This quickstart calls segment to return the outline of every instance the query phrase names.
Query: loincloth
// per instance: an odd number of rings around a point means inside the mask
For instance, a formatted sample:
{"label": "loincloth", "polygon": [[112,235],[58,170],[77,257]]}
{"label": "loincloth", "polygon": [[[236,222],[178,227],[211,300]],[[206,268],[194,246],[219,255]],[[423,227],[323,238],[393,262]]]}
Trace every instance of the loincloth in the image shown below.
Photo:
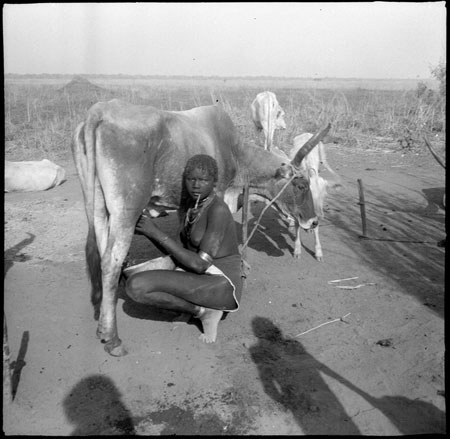
{"label": "loincloth", "polygon": [[[232,294],[234,300],[236,304],[236,308],[232,310],[222,310],[228,312],[234,312],[238,310],[242,291],[241,264],[241,255],[232,255],[223,258],[215,259],[213,264],[206,270],[205,274],[222,276],[226,278],[233,289]],[[153,270],[168,270],[187,271],[176,265],[171,256],[163,256],[137,264],[129,266],[123,269],[123,275],[127,278],[132,275],[139,272]]]}

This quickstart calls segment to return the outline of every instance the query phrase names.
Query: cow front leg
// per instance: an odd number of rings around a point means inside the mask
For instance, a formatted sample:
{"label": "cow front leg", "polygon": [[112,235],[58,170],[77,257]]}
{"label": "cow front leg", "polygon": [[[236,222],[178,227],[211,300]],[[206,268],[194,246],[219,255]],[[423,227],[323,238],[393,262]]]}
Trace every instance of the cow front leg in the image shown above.
{"label": "cow front leg", "polygon": [[302,258],[301,257],[301,238],[300,234],[301,232],[301,228],[298,224],[296,227],[296,237],[294,245],[294,257],[298,259]]}
{"label": "cow front leg", "polygon": [[321,244],[319,238],[319,225],[318,225],[314,228],[315,246],[315,258],[320,262],[323,260],[323,256]]}

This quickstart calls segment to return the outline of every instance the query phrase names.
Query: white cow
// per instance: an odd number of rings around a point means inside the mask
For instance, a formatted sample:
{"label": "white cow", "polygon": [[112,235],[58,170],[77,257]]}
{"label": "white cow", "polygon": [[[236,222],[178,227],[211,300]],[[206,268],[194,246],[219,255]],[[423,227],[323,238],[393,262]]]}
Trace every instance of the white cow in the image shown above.
{"label": "white cow", "polygon": [[263,130],[265,138],[264,144],[264,148],[270,151],[272,146],[274,131],[277,129],[286,129],[286,125],[284,119],[285,112],[279,104],[275,94],[269,91],[265,91],[258,94],[251,105],[252,118],[256,128],[259,131]]}
{"label": "white cow", "polygon": [[62,183],[65,179],[65,169],[46,159],[39,161],[21,161],[19,162],[5,161],[5,192],[21,192],[44,191],[54,187]]}
{"label": "white cow", "polygon": [[[325,148],[323,143],[319,142],[308,155],[304,158],[299,167],[301,173],[308,176],[316,216],[320,219],[324,217],[323,208],[324,199],[327,194],[327,188],[339,188],[341,185],[341,179],[329,166],[326,159]],[[296,153],[313,135],[309,133],[305,133],[295,137],[293,147],[289,153],[289,157],[294,157]],[[301,254],[301,241],[300,232],[301,228],[296,221],[290,218],[290,227],[296,226],[296,237],[294,249],[294,257],[300,258]],[[323,254],[319,236],[319,224],[313,229],[315,240],[315,258],[319,261],[323,261]],[[335,178],[335,180],[326,180],[319,175],[319,167],[321,163]]]}

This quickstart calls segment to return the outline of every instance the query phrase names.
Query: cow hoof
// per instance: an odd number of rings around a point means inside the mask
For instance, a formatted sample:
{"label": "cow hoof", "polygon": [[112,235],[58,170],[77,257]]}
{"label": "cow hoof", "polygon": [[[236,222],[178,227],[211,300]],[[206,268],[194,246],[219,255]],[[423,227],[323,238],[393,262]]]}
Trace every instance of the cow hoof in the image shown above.
{"label": "cow hoof", "polygon": [[323,261],[323,257],[321,256],[316,256],[316,260],[319,262],[322,262]]}
{"label": "cow hoof", "polygon": [[104,347],[105,351],[112,356],[119,357],[127,355],[127,351],[124,347],[120,339],[116,339],[118,340],[112,340],[106,343]]}

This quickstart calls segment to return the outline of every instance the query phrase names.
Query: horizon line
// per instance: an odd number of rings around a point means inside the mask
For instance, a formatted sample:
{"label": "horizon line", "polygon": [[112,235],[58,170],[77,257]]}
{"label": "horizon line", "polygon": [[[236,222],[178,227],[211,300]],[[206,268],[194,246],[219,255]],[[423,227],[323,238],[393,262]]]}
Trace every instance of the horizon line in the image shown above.
{"label": "horizon line", "polygon": [[5,78],[8,76],[20,77],[21,76],[51,76],[78,77],[76,76],[84,77],[88,76],[93,77],[126,77],[130,78],[137,77],[143,79],[147,78],[152,79],[164,78],[185,79],[197,78],[202,79],[219,79],[223,80],[232,79],[272,79],[295,80],[369,80],[373,81],[392,80],[422,80],[424,79],[435,80],[433,77],[404,77],[400,78],[396,77],[392,78],[385,77],[381,78],[367,77],[349,77],[327,76],[322,77],[316,76],[282,76],[260,75],[249,75],[243,76],[239,75],[233,76],[205,75],[187,75],[183,74],[179,75],[149,74],[131,74],[115,73],[111,74],[101,73],[8,73],[4,73]]}

